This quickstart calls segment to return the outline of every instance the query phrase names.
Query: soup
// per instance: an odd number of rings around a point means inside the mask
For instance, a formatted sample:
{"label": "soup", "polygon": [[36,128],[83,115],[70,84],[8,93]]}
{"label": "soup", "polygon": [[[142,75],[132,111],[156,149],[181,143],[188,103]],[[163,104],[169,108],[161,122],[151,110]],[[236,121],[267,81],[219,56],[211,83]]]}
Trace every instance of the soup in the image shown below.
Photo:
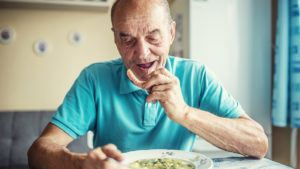
{"label": "soup", "polygon": [[193,163],[188,161],[179,159],[171,158],[154,158],[152,159],[148,159],[138,160],[134,162],[131,163],[130,166],[133,169],[137,168],[144,169],[195,169],[195,167]]}

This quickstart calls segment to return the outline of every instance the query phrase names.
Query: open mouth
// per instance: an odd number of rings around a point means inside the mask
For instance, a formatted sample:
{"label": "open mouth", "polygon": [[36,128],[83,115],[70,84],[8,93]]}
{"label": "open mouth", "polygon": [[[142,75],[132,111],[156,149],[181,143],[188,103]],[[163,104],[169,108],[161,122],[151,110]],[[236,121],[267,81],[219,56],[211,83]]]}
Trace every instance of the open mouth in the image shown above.
{"label": "open mouth", "polygon": [[155,61],[151,62],[141,64],[137,64],[138,67],[143,70],[146,70],[152,67]]}

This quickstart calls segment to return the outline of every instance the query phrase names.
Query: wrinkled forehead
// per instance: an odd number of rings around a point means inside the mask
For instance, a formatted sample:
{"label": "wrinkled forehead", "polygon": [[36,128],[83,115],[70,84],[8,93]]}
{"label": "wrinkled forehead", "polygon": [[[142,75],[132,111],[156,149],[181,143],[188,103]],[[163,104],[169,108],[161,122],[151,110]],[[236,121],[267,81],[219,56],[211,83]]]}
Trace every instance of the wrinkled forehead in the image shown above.
{"label": "wrinkled forehead", "polygon": [[148,12],[142,11],[144,12],[136,12],[134,13],[132,12],[124,14],[119,17],[115,19],[114,25],[114,29],[118,32],[122,32],[130,34],[144,34],[151,31],[156,29],[163,30],[168,25],[168,21],[164,15],[165,15],[164,11],[158,8],[159,9],[153,9],[152,11]]}
{"label": "wrinkled forehead", "polygon": [[157,20],[154,19],[150,17],[146,16],[139,16],[137,17],[129,17],[123,20],[119,20],[119,21],[115,23],[115,29],[119,30],[124,32],[125,30],[132,31],[140,31],[138,32],[144,31],[148,31],[152,29],[156,29],[160,28],[163,24]]}

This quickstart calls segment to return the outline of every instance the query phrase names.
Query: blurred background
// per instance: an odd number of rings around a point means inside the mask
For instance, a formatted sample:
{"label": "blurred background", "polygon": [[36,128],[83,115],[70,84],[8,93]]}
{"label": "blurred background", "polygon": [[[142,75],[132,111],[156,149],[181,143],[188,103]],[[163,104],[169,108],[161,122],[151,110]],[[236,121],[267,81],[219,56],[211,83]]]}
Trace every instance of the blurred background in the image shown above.
{"label": "blurred background", "polygon": [[[103,1],[88,1],[84,2],[63,0],[59,3],[53,3],[49,0],[31,0],[0,0],[0,28],[1,32],[0,55],[0,112],[55,111],[62,102],[65,95],[82,69],[92,63],[119,58],[119,55],[114,43],[110,19],[110,10],[113,0]],[[170,55],[198,60],[208,66],[231,94],[238,100],[249,115],[263,126],[270,142],[267,158],[299,169],[300,155],[299,135],[288,125],[272,125],[272,105],[275,58],[278,5],[278,0],[169,0],[172,16],[177,23],[176,36]],[[198,137],[193,151],[217,151],[218,149]]]}

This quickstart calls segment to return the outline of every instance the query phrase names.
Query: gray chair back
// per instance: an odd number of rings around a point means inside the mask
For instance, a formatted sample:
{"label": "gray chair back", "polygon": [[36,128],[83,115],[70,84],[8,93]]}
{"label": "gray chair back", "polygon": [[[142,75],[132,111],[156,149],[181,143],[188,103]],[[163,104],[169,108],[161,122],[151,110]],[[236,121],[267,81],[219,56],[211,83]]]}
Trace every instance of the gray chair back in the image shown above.
{"label": "gray chair back", "polygon": [[[35,139],[37,139],[45,127],[49,122],[55,111],[22,111],[17,112],[0,112],[0,169],[29,169],[28,165],[27,152],[29,148]],[[89,151],[87,144],[87,136],[85,135],[80,138],[73,141],[68,147],[72,152],[85,153]]]}

